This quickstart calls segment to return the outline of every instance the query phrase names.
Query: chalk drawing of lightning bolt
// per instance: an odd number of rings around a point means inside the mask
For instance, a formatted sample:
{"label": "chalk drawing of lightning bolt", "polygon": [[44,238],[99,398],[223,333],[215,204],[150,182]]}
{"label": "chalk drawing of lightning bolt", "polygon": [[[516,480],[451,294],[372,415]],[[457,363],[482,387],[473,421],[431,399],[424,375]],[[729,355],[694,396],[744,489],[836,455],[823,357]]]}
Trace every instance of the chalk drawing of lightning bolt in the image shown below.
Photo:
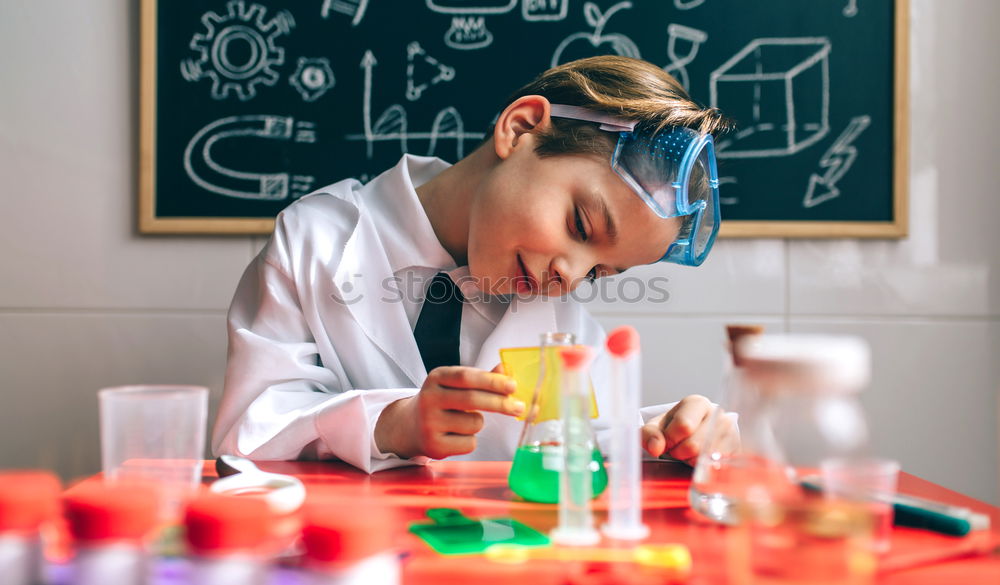
{"label": "chalk drawing of lightning bolt", "polygon": [[[863,115],[852,118],[842,133],[820,159],[819,166],[827,171],[821,176],[814,173],[810,177],[809,185],[803,201],[803,207],[810,208],[839,196],[840,191],[835,184],[849,171],[857,156],[857,150],[852,144],[857,138],[871,123],[871,116]],[[817,194],[817,186],[823,187]]]}

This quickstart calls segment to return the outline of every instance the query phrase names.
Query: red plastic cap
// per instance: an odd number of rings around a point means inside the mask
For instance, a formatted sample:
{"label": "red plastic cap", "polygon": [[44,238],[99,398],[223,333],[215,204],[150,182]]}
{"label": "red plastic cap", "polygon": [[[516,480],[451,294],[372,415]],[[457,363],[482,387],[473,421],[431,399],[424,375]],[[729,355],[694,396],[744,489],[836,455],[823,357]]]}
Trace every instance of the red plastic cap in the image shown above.
{"label": "red plastic cap", "polygon": [[307,506],[302,535],[302,540],[307,558],[316,563],[336,563],[357,561],[385,551],[392,547],[393,514],[381,504],[373,502],[361,502],[349,506],[342,502],[316,501]]}
{"label": "red plastic cap", "polygon": [[265,500],[261,498],[244,496],[228,496],[216,494],[206,494],[193,499],[187,506],[184,518],[187,542],[191,550],[198,554],[207,554],[256,550],[266,545],[273,535],[274,514]]}
{"label": "red plastic cap", "polygon": [[590,347],[583,345],[577,345],[560,348],[559,353],[563,366],[570,370],[582,370],[588,365],[593,356],[593,353]]}
{"label": "red plastic cap", "polygon": [[626,358],[634,352],[639,351],[639,335],[636,329],[630,326],[622,326],[613,330],[608,336],[606,342],[606,346],[609,352],[614,356],[620,358]]}
{"label": "red plastic cap", "polygon": [[109,485],[94,482],[80,484],[67,492],[64,497],[65,510],[70,532],[75,539],[86,542],[117,541],[123,540],[136,541],[144,539],[157,524],[159,498],[157,493],[147,486]]}
{"label": "red plastic cap", "polygon": [[41,524],[58,516],[59,512],[59,497],[61,490],[61,481],[52,473],[44,471],[24,470],[26,471],[9,471],[0,473],[0,532],[25,532],[38,530]]}

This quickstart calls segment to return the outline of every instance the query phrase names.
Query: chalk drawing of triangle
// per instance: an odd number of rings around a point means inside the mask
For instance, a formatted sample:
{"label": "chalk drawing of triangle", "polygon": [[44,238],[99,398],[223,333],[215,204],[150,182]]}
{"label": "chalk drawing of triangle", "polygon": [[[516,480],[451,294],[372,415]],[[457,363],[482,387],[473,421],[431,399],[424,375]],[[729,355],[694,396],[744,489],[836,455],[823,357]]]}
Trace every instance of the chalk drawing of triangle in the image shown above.
{"label": "chalk drawing of triangle", "polygon": [[455,75],[455,69],[442,63],[435,58],[427,54],[418,42],[413,42],[408,45],[407,50],[408,63],[407,68],[407,88],[406,97],[411,101],[419,100],[425,90],[434,85],[452,80]]}

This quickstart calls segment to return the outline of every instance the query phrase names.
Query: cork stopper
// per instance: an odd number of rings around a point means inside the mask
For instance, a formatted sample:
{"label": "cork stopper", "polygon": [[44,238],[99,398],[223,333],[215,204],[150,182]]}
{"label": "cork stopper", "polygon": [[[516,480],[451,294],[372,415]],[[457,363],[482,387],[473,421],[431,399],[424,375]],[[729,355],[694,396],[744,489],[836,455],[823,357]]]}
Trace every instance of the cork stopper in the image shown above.
{"label": "cork stopper", "polygon": [[763,334],[765,329],[763,325],[747,324],[727,324],[726,329],[729,342],[729,350],[733,360],[733,364],[737,367],[742,367],[744,362],[740,348],[740,342],[744,337],[757,336]]}

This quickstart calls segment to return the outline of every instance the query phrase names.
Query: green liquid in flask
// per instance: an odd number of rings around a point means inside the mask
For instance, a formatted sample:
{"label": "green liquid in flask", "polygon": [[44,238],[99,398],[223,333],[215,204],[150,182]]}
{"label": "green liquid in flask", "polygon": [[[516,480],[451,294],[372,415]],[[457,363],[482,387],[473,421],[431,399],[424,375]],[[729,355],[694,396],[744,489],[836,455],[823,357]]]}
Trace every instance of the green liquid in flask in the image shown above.
{"label": "green liquid in flask", "polygon": [[[526,500],[541,503],[559,503],[559,447],[555,445],[529,445],[520,447],[516,450],[508,480],[511,490]],[[592,492],[594,498],[598,497],[607,486],[608,478],[601,451],[595,448],[592,453],[591,467],[592,471]]]}

